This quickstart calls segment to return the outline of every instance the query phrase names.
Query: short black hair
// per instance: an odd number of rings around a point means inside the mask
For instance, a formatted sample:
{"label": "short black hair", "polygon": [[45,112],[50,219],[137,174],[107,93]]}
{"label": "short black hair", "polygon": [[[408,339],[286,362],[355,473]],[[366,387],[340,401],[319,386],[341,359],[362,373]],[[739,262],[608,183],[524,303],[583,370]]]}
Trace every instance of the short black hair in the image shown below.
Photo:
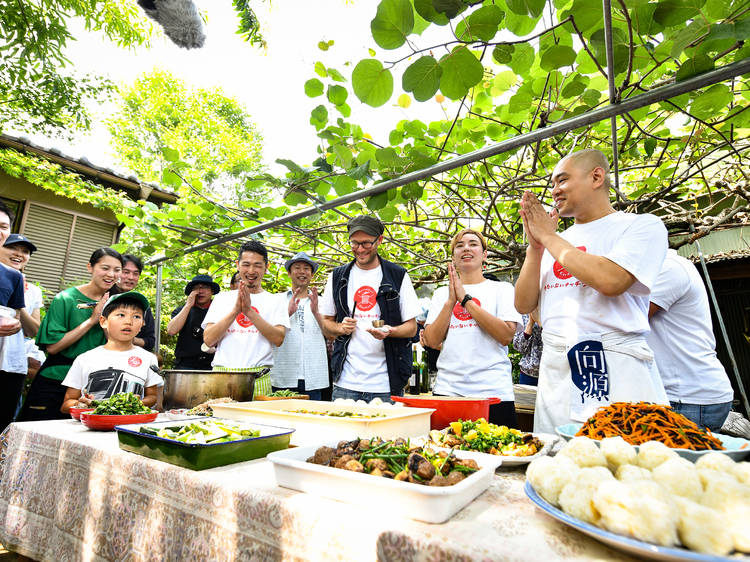
{"label": "short black hair", "polygon": [[93,252],[90,258],[89,263],[92,267],[96,265],[103,257],[108,256],[113,257],[119,260],[124,267],[124,261],[123,257],[120,253],[113,249],[108,247],[103,247],[98,249]]}
{"label": "short black hair", "polygon": [[143,269],[143,265],[142,260],[138,257],[132,254],[122,254],[123,262],[123,266],[130,262],[134,264],[140,273],[141,273]]}
{"label": "short black hair", "polygon": [[145,315],[145,310],[142,303],[137,299],[126,296],[123,297],[113,302],[106,305],[102,311],[101,316],[107,318],[111,313],[120,308],[133,309],[139,310]]}
{"label": "short black hair", "polygon": [[12,226],[14,219],[13,213],[10,210],[5,202],[0,199],[0,213],[3,213],[7,215]]}
{"label": "short black hair", "polygon": [[238,257],[238,261],[242,259],[242,254],[246,252],[251,252],[256,253],[262,256],[266,265],[268,262],[268,253],[266,247],[260,242],[255,240],[251,240],[242,244],[239,250]]}
{"label": "short black hair", "polygon": [[235,271],[230,280],[230,285],[234,283],[238,280],[239,276],[239,271]]}

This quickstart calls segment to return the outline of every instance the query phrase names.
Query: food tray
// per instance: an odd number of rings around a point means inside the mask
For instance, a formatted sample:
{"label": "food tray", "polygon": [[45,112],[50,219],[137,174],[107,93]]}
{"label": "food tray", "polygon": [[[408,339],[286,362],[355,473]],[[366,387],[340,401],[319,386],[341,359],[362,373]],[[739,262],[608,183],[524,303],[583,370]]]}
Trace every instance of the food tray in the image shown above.
{"label": "food tray", "polygon": [[[678,455],[695,463],[701,456],[710,452],[719,452],[731,457],[734,461],[738,462],[750,454],[750,441],[744,439],[717,433],[712,433],[713,436],[720,440],[725,449],[724,451],[704,450],[698,451],[680,448],[672,448]],[[568,440],[572,439],[582,426],[580,422],[558,426],[555,430],[563,439]],[[639,447],[637,445],[633,447],[638,451]],[[594,440],[598,445],[600,441]]]}
{"label": "food tray", "polygon": [[[454,486],[440,487],[431,487],[324,466],[306,462],[321,445],[289,449],[270,454],[267,459],[273,463],[277,485],[361,506],[387,506],[393,513],[430,523],[443,523],[488,488],[494,476],[494,471],[502,462],[502,458],[496,457],[480,463],[480,470]],[[469,458],[463,451],[455,451],[458,458]],[[329,446],[336,447],[336,442],[328,442]]]}
{"label": "food tray", "polygon": [[94,414],[92,409],[90,412],[82,412],[80,415],[80,421],[89,429],[107,431],[112,431],[118,425],[152,422],[157,418],[158,412],[153,410],[149,413],[120,415],[114,414]]}
{"label": "food tray", "polygon": [[116,427],[120,448],[124,450],[154,459],[194,470],[201,470],[264,457],[269,453],[288,447],[293,429],[252,423],[251,427],[261,431],[260,436],[231,442],[208,444],[188,444],[139,432],[141,425],[146,425],[150,427],[184,425],[190,421],[203,421],[213,418],[197,417],[178,422],[172,421],[122,426]]}
{"label": "food tray", "polygon": [[[359,406],[321,401],[299,400],[292,399],[263,402],[243,402],[212,405],[215,415],[239,421],[276,424],[296,429],[291,441],[294,445],[307,445],[320,443],[321,439],[336,440],[379,437],[386,439],[404,438],[427,434],[430,428],[430,417],[434,409],[384,406]],[[365,414],[383,414],[387,417],[369,418],[345,418],[296,413],[283,411],[299,409],[330,412],[342,412],[347,411]]]}

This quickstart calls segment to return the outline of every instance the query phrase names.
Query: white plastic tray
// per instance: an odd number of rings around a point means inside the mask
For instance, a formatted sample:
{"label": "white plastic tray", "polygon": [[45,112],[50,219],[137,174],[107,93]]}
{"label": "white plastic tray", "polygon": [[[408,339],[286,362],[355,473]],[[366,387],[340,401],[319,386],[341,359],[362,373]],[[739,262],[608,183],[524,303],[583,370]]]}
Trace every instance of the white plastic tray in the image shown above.
{"label": "white plastic tray", "polygon": [[[291,443],[296,446],[317,444],[322,441],[380,437],[384,439],[406,438],[427,434],[430,428],[430,418],[435,409],[423,408],[381,406],[359,406],[319,401],[289,399],[263,402],[245,402],[211,405],[216,416],[246,422],[266,423],[295,429]],[[347,411],[368,414],[384,414],[386,417],[368,418],[348,418],[296,413],[285,411],[303,409],[314,411],[337,412]]]}
{"label": "white plastic tray", "polygon": [[[288,449],[271,453],[266,458],[273,463],[277,485],[346,502],[367,506],[378,505],[387,506],[395,513],[429,523],[442,523],[451,517],[489,487],[497,467],[502,463],[502,459],[496,458],[477,461],[481,469],[456,485],[444,487],[432,487],[324,466],[306,462],[306,459],[314,455],[319,445]],[[456,457],[466,458],[462,451],[456,451]],[[330,442],[329,446],[335,447],[336,443]]]}

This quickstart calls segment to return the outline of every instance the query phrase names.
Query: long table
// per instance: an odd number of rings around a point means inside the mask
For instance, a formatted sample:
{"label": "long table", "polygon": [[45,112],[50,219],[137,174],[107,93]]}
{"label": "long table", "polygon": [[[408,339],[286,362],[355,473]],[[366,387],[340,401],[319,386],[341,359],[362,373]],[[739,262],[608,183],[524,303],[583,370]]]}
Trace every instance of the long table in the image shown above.
{"label": "long table", "polygon": [[464,561],[485,560],[633,560],[626,555],[611,549],[547,517],[528,500],[523,492],[524,470],[501,468],[488,490],[444,524],[434,525],[406,519],[385,505],[355,506],[276,486],[271,463],[263,459],[196,472],[119,450],[115,433],[91,431],[75,420],[13,423],[0,439],[0,541],[5,547],[36,560],[130,560],[374,560],[403,561],[416,560]]}

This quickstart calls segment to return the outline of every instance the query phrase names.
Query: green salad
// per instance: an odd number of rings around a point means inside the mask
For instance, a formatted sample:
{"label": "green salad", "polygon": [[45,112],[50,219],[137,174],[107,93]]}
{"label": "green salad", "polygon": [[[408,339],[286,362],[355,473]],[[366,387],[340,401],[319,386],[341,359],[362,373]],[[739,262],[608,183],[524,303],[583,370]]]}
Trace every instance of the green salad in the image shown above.
{"label": "green salad", "polygon": [[152,413],[151,409],[143,404],[140,398],[132,393],[121,393],[104,400],[95,400],[90,405],[96,409],[89,413],[96,415],[123,415],[146,414]]}
{"label": "green salad", "polygon": [[222,443],[247,439],[260,436],[260,430],[255,430],[247,426],[213,419],[171,426],[141,426],[140,431],[142,433],[189,444],[209,444]]}

